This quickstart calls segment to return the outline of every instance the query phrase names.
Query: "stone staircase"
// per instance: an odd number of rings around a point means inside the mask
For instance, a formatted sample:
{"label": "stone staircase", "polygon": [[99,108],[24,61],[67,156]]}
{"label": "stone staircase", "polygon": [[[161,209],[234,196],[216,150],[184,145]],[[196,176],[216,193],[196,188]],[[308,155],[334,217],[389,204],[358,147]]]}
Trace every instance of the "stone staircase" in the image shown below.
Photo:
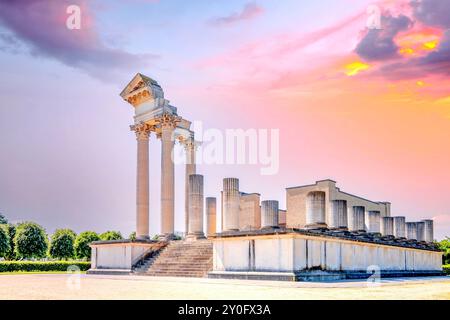
{"label": "stone staircase", "polygon": [[173,241],[159,252],[145,259],[138,265],[134,268],[133,272],[138,275],[158,276],[179,277],[206,277],[208,272],[212,269],[212,263],[213,249],[212,242],[207,240],[200,240],[191,242],[183,241]]}

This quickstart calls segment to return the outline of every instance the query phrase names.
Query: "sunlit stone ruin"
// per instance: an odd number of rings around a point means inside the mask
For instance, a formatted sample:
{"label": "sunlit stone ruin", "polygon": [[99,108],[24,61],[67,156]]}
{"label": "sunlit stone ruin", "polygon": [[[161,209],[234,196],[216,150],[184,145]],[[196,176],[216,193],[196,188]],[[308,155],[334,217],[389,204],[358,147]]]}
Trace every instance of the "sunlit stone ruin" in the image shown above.
{"label": "sunlit stone ruin", "polygon": [[[433,220],[428,219],[417,222],[407,222],[404,216],[392,216],[390,203],[368,200],[340,190],[332,180],[317,181],[315,184],[286,188],[287,210],[280,209],[278,200],[261,201],[261,194],[245,192],[239,188],[239,178],[224,178],[220,199],[205,196],[203,186],[207,177],[197,174],[195,159],[196,144],[190,121],[181,117],[177,109],[165,99],[163,90],[157,81],[138,73],[120,94],[123,99],[135,109],[134,124],[130,127],[137,140],[136,240],[102,241],[92,243],[92,265],[89,274],[134,274],[145,275],[300,281],[319,281],[360,278],[368,278],[377,273],[380,277],[442,275],[442,255],[433,242]],[[161,140],[161,234],[157,240],[150,240],[149,227],[149,161],[158,155],[149,154],[149,139]],[[185,196],[185,236],[183,240],[175,240],[175,192],[174,163],[171,155],[176,142],[184,146],[186,155]],[[218,224],[222,226],[221,230],[215,230]]]}

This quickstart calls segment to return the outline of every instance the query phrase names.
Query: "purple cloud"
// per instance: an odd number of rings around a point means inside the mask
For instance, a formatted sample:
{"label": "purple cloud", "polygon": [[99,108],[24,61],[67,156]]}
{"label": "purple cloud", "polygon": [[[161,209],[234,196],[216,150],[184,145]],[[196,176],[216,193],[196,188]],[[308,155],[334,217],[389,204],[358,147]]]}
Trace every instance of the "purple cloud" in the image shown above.
{"label": "purple cloud", "polygon": [[399,57],[398,50],[399,49],[394,40],[398,33],[409,29],[412,25],[412,21],[405,15],[399,15],[397,18],[390,15],[383,15],[381,21],[382,29],[369,29],[357,46],[355,52],[362,58],[368,61],[374,61],[387,60]]}
{"label": "purple cloud", "polygon": [[426,56],[406,59],[397,54],[398,49],[394,40],[398,33],[407,29],[413,24],[409,18],[402,16],[395,18],[390,17],[386,21],[389,23],[383,25],[384,30],[379,31],[375,30],[370,30],[358,45],[356,51],[361,58],[368,60],[382,60],[397,59],[394,61],[389,61],[377,71],[368,76],[381,76],[392,80],[407,79],[414,79],[423,78],[432,75],[439,75],[445,77],[450,77],[450,3],[448,0],[414,0],[411,3],[415,20],[427,26],[438,27],[446,29],[438,47],[433,51],[427,54]]}
{"label": "purple cloud", "polygon": [[[150,54],[133,54],[120,49],[108,47],[102,42],[95,29],[92,16],[88,6],[88,0],[61,0],[55,1],[33,0],[22,1],[2,0],[0,4],[0,24],[14,35],[14,40],[4,38],[0,39],[5,47],[5,42],[11,44],[19,41],[26,45],[32,55],[53,58],[68,66],[80,69],[92,76],[100,79],[110,81],[120,74],[124,70],[132,70],[136,71],[147,67],[157,56]],[[78,5],[81,9],[81,30],[71,30],[66,27],[66,21],[69,16],[66,12],[68,5]]]}
{"label": "purple cloud", "polygon": [[227,16],[215,18],[216,19],[211,20],[211,24],[217,26],[230,25],[246,20],[250,20],[259,16],[264,12],[263,8],[254,3],[247,3],[242,11],[233,13]]}
{"label": "purple cloud", "polygon": [[426,77],[429,75],[440,75],[446,77],[450,77],[450,30],[446,30],[437,51],[432,52],[424,57],[411,59],[405,62],[400,62],[388,64],[382,67],[380,70],[381,75],[392,80],[403,79],[413,79]]}
{"label": "purple cloud", "polygon": [[450,0],[414,0],[410,2],[413,9],[414,15],[416,19],[427,25],[432,26],[446,28],[450,28]]}

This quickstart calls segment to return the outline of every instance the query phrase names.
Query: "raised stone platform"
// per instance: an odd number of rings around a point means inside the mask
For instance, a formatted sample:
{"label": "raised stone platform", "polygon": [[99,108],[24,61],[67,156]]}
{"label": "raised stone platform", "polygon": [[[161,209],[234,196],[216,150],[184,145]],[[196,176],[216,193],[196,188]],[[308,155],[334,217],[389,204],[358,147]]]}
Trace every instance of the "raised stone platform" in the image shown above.
{"label": "raised stone platform", "polygon": [[209,273],[209,277],[214,278],[301,281],[327,281],[368,278],[373,275],[383,277],[436,276],[442,275],[442,253],[432,244],[414,241],[407,241],[390,237],[382,237],[365,233],[326,230],[274,229],[266,229],[250,232],[229,232],[216,235],[213,240],[214,248],[213,271]]}

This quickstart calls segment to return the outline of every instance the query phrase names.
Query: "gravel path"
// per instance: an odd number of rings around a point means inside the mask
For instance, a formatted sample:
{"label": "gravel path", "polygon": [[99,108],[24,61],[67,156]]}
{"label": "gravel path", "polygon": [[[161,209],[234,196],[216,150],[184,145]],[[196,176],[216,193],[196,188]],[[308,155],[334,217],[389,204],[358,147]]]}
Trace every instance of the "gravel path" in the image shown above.
{"label": "gravel path", "polygon": [[112,276],[82,275],[78,276],[61,274],[38,274],[20,275],[0,275],[0,299],[152,299],[190,299],[194,300],[219,299],[285,299],[431,299],[450,299],[450,277],[416,278],[403,278],[382,280],[379,284],[373,285],[363,281],[348,281],[325,283],[305,283],[227,280],[209,279],[173,278],[140,277],[134,276]]}

